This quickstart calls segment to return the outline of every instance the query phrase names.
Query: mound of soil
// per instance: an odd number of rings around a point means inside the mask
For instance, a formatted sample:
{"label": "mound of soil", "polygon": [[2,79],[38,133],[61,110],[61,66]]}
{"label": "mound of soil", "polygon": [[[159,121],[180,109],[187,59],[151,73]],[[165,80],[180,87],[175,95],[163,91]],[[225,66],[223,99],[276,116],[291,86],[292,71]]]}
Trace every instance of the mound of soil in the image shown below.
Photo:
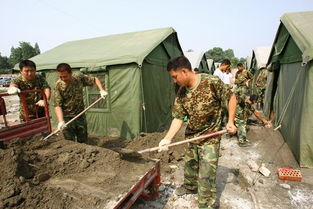
{"label": "mound of soil", "polygon": [[35,137],[29,140],[18,140],[12,141],[8,144],[6,149],[0,149],[0,164],[1,168],[0,191],[0,208],[89,208],[108,208],[107,204],[118,200],[134,185],[145,172],[152,168],[155,162],[144,158],[140,159],[126,160],[120,158],[119,154],[111,150],[100,147],[77,143],[70,141],[57,138],[50,138],[47,142]]}
{"label": "mound of soil", "polygon": [[[123,148],[134,151],[138,151],[143,150],[149,148],[157,147],[160,141],[166,134],[166,132],[156,132],[152,133],[143,133],[139,136],[130,141],[125,140],[120,138],[106,137],[89,137],[89,143],[98,146],[108,149],[114,150],[118,148]],[[185,149],[186,144],[170,147],[168,151],[162,152],[155,151],[142,154],[143,159],[159,159],[161,162],[161,173],[163,174],[172,172],[170,165],[182,160],[184,155]],[[180,141],[185,139],[184,132],[184,128],[182,128],[176,135],[172,142]],[[125,158],[129,161],[130,159]]]}

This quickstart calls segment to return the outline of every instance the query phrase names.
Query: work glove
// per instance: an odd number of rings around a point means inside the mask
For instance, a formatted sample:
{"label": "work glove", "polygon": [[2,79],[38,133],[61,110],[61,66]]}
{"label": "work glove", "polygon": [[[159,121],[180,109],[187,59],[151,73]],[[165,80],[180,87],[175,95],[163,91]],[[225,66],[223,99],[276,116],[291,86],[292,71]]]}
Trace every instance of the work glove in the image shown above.
{"label": "work glove", "polygon": [[44,100],[40,100],[35,104],[42,107],[44,107],[45,103],[45,101]]}
{"label": "work glove", "polygon": [[158,152],[167,151],[168,151],[168,147],[167,144],[168,146],[171,142],[171,140],[167,139],[162,139],[159,143],[159,148]]}
{"label": "work glove", "polygon": [[66,126],[65,127],[65,123],[66,122],[62,121],[58,123],[57,130],[59,131],[63,130]]}
{"label": "work glove", "polygon": [[108,95],[108,92],[104,90],[101,90],[100,93],[101,97],[104,98]]}
{"label": "work glove", "polygon": [[9,87],[7,93],[10,94],[16,94],[21,92],[20,89],[14,86],[10,86],[12,87]]}

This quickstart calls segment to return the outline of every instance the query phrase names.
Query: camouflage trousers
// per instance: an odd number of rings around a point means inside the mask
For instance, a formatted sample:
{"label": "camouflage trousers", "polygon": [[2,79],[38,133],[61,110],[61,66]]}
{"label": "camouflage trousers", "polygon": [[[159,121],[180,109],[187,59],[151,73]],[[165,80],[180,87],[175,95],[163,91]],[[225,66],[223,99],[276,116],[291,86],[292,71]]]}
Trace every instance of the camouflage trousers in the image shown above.
{"label": "camouflage trousers", "polygon": [[209,144],[208,145],[206,141],[204,144],[189,144],[186,150],[184,161],[185,161],[184,174],[184,188],[191,190],[198,190],[198,207],[203,209],[212,208],[215,202],[217,197],[216,192],[216,171],[218,162],[219,152],[219,142],[215,144]]}
{"label": "camouflage trousers", "polygon": [[[65,139],[70,140],[76,141],[82,143],[87,143],[88,138],[87,125],[86,119],[85,115],[83,115],[81,116],[72,122],[62,131]],[[65,123],[72,119],[72,117],[64,117],[64,119]]]}
{"label": "camouflage trousers", "polygon": [[265,88],[263,87],[255,87],[257,88],[258,100],[257,101],[258,103],[262,103],[263,105],[263,101],[265,93]]}
{"label": "camouflage trousers", "polygon": [[237,127],[237,134],[239,143],[244,143],[246,142],[247,128],[247,120],[241,119],[242,118],[235,117],[235,124]]}

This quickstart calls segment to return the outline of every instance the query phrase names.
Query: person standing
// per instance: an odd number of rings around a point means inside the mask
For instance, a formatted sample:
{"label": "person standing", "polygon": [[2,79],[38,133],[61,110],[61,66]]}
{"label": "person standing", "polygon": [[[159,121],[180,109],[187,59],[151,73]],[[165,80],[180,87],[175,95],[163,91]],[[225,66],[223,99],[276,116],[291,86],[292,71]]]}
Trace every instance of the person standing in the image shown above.
{"label": "person standing", "polygon": [[[167,69],[174,82],[180,86],[174,105],[172,112],[173,118],[170,128],[165,136],[159,143],[159,151],[167,150],[173,138],[182,126],[184,117],[188,115],[189,121],[185,133],[185,138],[192,138],[212,132],[221,130],[221,121],[222,103],[227,101],[229,109],[229,118],[226,127],[228,131],[233,134],[236,132],[236,127],[234,124],[234,120],[236,104],[236,97],[232,94],[230,90],[220,79],[215,76],[204,74],[195,74],[192,70],[189,60],[184,56],[180,56],[168,61]],[[201,141],[190,143],[185,152],[184,184],[176,190],[176,195],[181,195],[191,193],[198,193],[198,204],[199,208],[212,208],[216,203],[216,171],[219,153],[220,137],[214,137],[205,139]],[[186,92],[181,90],[186,88]]]}
{"label": "person standing", "polygon": [[236,72],[235,79],[236,91],[240,97],[244,97],[244,98],[248,96],[249,95],[249,91],[248,86],[249,88],[249,83],[253,76],[249,71],[245,69],[242,63],[238,63],[237,66],[238,71]]}
{"label": "person standing", "polygon": [[88,139],[87,126],[86,118],[85,114],[82,115],[65,127],[65,123],[73,118],[85,109],[83,98],[83,87],[96,85],[100,92],[101,97],[105,97],[108,93],[104,90],[100,81],[97,77],[93,77],[82,74],[76,75],[72,75],[72,69],[70,65],[66,63],[62,63],[57,66],[57,73],[60,79],[55,83],[54,100],[55,113],[58,121],[58,130],[62,130],[65,139],[70,140],[75,140],[81,143],[87,143]]}
{"label": "person standing", "polygon": [[224,59],[221,63],[219,67],[220,68],[218,68],[215,70],[213,75],[214,75],[218,77],[225,83],[225,78],[228,77],[224,75],[226,75],[226,72],[229,68],[230,70],[231,63],[229,59]]}
{"label": "person standing", "polygon": [[235,124],[237,127],[238,145],[241,147],[246,147],[251,145],[250,141],[246,138],[247,132],[247,122],[250,116],[254,113],[255,117],[263,123],[265,127],[269,127],[271,126],[271,122],[263,118],[261,114],[254,109],[253,105],[254,103],[257,99],[257,95],[251,95],[251,96],[247,98],[236,95],[237,101],[236,111],[235,118]]}
{"label": "person standing", "polygon": [[257,104],[258,109],[262,109],[263,107],[263,102],[266,88],[267,80],[268,70],[265,68],[260,68],[260,72],[256,80],[256,85],[258,97]]}
{"label": "person standing", "polygon": [[[36,65],[33,61],[29,60],[24,60],[19,63],[20,74],[17,78],[13,79],[8,89],[7,94],[16,94],[26,90],[43,90],[44,93],[48,101],[50,98],[51,90],[49,85],[43,76],[36,74]],[[26,101],[29,119],[33,119],[37,118],[36,113],[36,105],[38,112],[38,117],[45,117],[45,109],[44,111],[45,102],[41,93],[35,93],[28,93],[26,96]],[[20,119],[24,121],[26,120],[25,117],[24,109],[20,107]],[[22,102],[20,102],[20,106],[22,107]]]}

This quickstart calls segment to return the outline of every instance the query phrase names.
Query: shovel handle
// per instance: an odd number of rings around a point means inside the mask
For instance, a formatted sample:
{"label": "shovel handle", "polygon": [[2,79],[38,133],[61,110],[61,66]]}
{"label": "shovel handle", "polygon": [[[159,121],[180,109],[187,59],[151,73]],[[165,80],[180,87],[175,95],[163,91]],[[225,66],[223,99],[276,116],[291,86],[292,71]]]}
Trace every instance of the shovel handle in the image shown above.
{"label": "shovel handle", "polygon": [[[228,132],[226,131],[228,130],[220,130],[222,131],[213,132],[208,134],[202,135],[198,137],[193,138],[184,140],[182,141],[172,143],[168,145],[167,146],[167,147],[171,147],[195,141],[202,139],[203,139],[216,136],[221,135]],[[140,154],[142,154],[148,152],[159,150],[159,146],[151,148],[150,148],[139,151],[137,152]]]}
{"label": "shovel handle", "polygon": [[[99,97],[99,98],[85,109],[73,118],[66,123],[65,123],[64,127],[65,125],[65,127],[79,117],[87,111],[102,99],[104,99],[107,97],[102,98],[104,97]],[[50,134],[43,139],[44,140],[48,139],[49,138],[57,133],[61,131],[62,130],[56,130]]]}

